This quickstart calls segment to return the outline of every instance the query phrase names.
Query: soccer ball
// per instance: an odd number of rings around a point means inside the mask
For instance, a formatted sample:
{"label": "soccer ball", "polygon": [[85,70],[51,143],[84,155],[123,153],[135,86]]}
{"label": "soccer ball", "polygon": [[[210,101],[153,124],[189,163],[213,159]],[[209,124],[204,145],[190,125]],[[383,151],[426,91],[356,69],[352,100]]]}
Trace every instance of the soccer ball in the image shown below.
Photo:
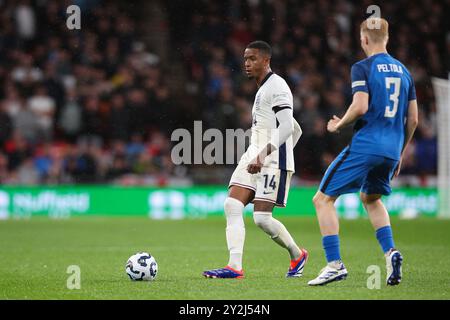
{"label": "soccer ball", "polygon": [[132,255],[128,260],[126,264],[125,270],[130,279],[134,281],[150,281],[155,280],[157,274],[158,268],[155,258],[146,252],[139,252],[139,253]]}

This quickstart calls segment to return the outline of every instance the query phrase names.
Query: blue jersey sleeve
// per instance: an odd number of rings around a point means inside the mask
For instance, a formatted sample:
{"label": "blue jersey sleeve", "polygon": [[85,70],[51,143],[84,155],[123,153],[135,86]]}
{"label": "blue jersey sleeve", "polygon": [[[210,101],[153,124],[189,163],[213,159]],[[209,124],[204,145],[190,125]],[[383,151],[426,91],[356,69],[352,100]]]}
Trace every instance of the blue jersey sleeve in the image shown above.
{"label": "blue jersey sleeve", "polygon": [[351,69],[352,92],[352,94],[354,94],[359,91],[369,93],[367,77],[363,67],[358,64],[354,64]]}
{"label": "blue jersey sleeve", "polygon": [[415,100],[416,100],[416,93],[415,88],[414,81],[410,75],[411,84],[409,90],[408,97],[408,101]]}

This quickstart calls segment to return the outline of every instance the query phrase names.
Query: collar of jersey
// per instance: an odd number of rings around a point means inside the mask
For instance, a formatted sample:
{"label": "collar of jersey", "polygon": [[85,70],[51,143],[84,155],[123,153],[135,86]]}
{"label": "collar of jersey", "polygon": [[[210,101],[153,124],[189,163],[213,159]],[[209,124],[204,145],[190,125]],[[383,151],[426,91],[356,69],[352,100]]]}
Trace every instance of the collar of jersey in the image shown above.
{"label": "collar of jersey", "polygon": [[264,83],[268,80],[270,76],[274,74],[271,70],[265,77],[262,81],[260,87],[262,87]]}
{"label": "collar of jersey", "polygon": [[381,53],[377,53],[369,57],[372,58],[382,55],[389,55],[389,53],[385,52],[379,52]]}

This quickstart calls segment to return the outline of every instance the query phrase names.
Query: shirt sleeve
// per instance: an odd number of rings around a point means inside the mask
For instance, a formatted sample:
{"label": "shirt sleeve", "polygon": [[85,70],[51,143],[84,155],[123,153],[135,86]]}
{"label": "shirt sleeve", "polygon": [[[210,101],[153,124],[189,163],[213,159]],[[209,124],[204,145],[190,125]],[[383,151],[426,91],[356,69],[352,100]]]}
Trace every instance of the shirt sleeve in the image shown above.
{"label": "shirt sleeve", "polygon": [[363,68],[359,65],[358,64],[354,64],[351,69],[351,77],[352,85],[351,83],[352,90],[352,94],[354,94],[359,91],[365,92],[368,93],[369,91],[368,89],[367,78]]}
{"label": "shirt sleeve", "polygon": [[269,143],[277,149],[293,134],[294,128],[293,113],[292,109],[288,108],[277,113],[276,118],[279,124],[277,130],[272,130],[271,135],[272,133],[271,139]]}
{"label": "shirt sleeve", "polygon": [[275,85],[274,90],[271,90],[271,106],[275,113],[283,109],[288,108],[292,109],[292,95],[290,91],[289,87],[280,84],[276,86]]}

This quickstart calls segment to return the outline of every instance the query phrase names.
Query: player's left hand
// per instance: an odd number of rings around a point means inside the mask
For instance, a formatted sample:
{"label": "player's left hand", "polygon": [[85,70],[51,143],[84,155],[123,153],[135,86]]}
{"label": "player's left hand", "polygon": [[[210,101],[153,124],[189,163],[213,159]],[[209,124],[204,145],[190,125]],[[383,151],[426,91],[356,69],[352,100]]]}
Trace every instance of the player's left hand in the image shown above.
{"label": "player's left hand", "polygon": [[256,157],[254,160],[253,159],[249,165],[248,164],[247,170],[250,174],[254,174],[260,172],[264,162],[260,161],[260,157]]}
{"label": "player's left hand", "polygon": [[329,120],[327,126],[327,130],[331,133],[339,133],[338,124],[339,123],[341,119],[335,115],[334,115],[332,119]]}

